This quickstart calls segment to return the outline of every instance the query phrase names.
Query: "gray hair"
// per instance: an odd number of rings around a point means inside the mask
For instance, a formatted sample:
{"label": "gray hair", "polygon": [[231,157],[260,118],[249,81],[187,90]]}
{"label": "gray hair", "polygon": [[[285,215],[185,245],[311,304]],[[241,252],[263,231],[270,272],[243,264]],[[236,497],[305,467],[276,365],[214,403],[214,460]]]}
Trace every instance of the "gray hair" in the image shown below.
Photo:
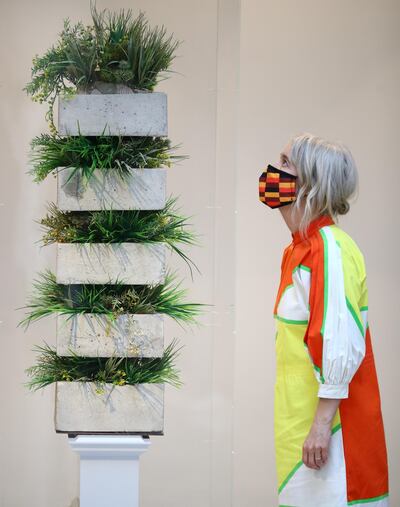
{"label": "gray hair", "polygon": [[300,206],[304,205],[304,211],[299,224],[299,231],[304,239],[306,229],[311,221],[321,215],[331,215],[335,222],[338,215],[345,215],[350,210],[349,200],[358,190],[358,173],[356,165],[350,150],[341,142],[330,142],[322,138],[306,132],[291,138],[290,143],[290,159],[297,170],[298,177],[296,181],[296,200],[293,204],[292,209],[293,216],[296,211],[300,214]]}

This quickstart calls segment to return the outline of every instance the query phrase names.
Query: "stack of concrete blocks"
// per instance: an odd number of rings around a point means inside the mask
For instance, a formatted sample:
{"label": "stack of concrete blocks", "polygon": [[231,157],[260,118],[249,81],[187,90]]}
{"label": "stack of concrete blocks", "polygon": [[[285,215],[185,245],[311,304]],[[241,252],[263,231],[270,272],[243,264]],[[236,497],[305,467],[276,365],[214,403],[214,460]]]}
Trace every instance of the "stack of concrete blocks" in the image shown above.
{"label": "stack of concrete blocks", "polygon": [[[146,383],[131,385],[104,384],[99,392],[99,385],[93,382],[61,381],[56,383],[55,416],[55,428],[57,432],[74,434],[99,433],[163,434],[164,416],[164,383]],[[60,135],[167,136],[167,95],[159,92],[97,93],[78,94],[71,99],[59,99],[58,112],[58,129]],[[57,354],[65,356],[71,354],[71,350],[81,356],[92,357],[162,357],[164,348],[164,323],[162,314],[122,314],[112,322],[104,315],[87,313],[69,317],[57,315]],[[165,282],[166,268],[166,243],[153,243],[92,244],[57,243],[57,257],[56,278],[59,284],[109,284],[118,279],[127,284],[159,284]],[[115,210],[158,210],[164,208],[166,201],[166,168],[130,168],[128,177],[121,178],[115,170],[96,170],[88,182],[83,182],[79,171],[70,179],[72,168],[63,167],[57,170],[57,203],[60,210],[75,211],[110,209]]]}

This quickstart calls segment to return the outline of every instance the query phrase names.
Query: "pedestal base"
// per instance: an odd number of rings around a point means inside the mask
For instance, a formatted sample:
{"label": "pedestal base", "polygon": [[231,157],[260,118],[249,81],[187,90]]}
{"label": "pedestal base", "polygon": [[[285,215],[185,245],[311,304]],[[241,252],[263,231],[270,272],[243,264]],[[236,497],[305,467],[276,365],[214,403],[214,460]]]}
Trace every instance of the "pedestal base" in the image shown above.
{"label": "pedestal base", "polygon": [[150,439],[144,436],[120,435],[79,435],[67,438],[71,448],[80,455],[80,507],[109,507],[114,506],[139,507],[139,459],[141,454],[146,451],[150,444]]}

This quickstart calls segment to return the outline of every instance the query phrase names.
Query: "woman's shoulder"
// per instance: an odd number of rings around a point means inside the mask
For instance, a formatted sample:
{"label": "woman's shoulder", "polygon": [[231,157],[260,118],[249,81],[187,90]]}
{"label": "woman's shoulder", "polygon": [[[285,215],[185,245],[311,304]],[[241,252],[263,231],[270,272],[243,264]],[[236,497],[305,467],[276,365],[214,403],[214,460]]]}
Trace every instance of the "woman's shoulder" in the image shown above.
{"label": "woman's shoulder", "polygon": [[322,227],[319,231],[324,245],[323,251],[325,255],[333,254],[334,252],[341,257],[343,268],[348,269],[355,270],[361,278],[365,277],[365,259],[360,247],[351,235],[343,229],[337,224],[333,224]]}

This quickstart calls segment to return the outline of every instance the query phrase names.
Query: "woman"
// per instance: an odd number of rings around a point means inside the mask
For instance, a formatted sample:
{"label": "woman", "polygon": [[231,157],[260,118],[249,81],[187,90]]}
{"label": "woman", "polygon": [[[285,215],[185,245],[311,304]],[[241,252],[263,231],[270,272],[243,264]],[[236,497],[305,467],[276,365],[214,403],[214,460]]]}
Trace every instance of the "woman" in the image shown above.
{"label": "woman", "polygon": [[352,155],[345,146],[306,133],[291,139],[281,154],[280,167],[268,166],[259,179],[259,199],[271,208],[278,208],[291,232],[292,242],[285,248],[281,264],[281,278],[273,312],[276,325],[275,343],[277,364],[274,409],[275,446],[280,507],[389,507],[387,454],[378,383],[371,341],[371,332],[368,320],[368,295],[364,258],[355,241],[335,223],[335,217],[349,212],[348,200],[358,188],[358,174]]}

